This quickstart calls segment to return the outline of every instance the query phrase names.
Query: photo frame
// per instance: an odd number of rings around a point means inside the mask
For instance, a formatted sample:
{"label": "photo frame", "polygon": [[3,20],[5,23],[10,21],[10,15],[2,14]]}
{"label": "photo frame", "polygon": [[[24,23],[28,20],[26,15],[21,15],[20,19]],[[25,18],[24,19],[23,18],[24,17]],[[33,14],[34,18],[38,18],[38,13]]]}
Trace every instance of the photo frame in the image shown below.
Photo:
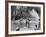
{"label": "photo frame", "polygon": [[8,36],[17,36],[28,35],[32,35],[45,34],[45,4],[42,2],[33,2],[19,1],[6,1],[5,6],[5,35]]}

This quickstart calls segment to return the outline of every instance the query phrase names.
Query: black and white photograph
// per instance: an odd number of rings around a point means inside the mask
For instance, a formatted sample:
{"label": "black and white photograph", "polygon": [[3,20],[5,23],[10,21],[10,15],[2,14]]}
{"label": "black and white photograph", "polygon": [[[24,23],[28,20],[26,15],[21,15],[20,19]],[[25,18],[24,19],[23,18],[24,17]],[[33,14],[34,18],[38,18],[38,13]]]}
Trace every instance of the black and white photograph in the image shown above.
{"label": "black and white photograph", "polygon": [[40,7],[36,7],[24,6],[11,6],[11,31],[27,31],[31,30],[29,31],[34,30],[40,30]]}
{"label": "black and white photograph", "polygon": [[26,3],[28,4],[24,3],[8,3],[8,33],[11,34],[21,34],[34,33],[39,33],[43,32],[43,5],[41,4],[32,4]]}

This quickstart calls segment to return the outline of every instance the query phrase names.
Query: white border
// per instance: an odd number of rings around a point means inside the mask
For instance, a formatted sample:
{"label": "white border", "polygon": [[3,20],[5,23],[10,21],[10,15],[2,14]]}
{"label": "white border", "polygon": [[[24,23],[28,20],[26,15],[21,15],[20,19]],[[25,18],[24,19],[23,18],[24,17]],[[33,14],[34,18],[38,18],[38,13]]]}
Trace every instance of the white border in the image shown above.
{"label": "white border", "polygon": [[[13,3],[8,3],[8,14],[9,12],[8,17],[8,34],[19,34],[23,33],[21,34],[28,33],[38,33],[41,32],[39,33],[43,32],[43,5],[39,4],[41,5],[37,4],[25,4]],[[31,31],[33,30],[29,31],[12,31],[11,33],[11,5],[16,6],[30,6],[41,7],[41,23],[40,21],[41,25],[41,30],[35,30]]]}

